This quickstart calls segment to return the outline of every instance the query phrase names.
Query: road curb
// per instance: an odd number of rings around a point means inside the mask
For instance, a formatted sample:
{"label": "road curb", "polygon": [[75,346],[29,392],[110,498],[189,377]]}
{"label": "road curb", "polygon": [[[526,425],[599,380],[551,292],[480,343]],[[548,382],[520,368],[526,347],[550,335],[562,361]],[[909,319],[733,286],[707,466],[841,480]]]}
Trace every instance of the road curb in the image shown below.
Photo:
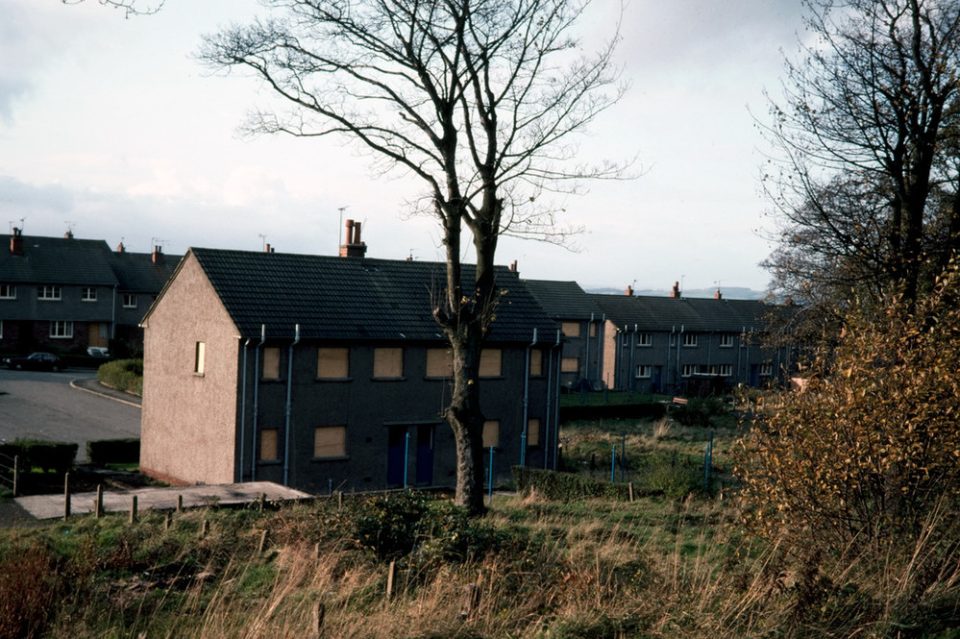
{"label": "road curb", "polygon": [[113,401],[140,409],[141,408],[141,404],[116,397],[110,394],[87,388],[77,383],[79,379],[72,379],[69,384],[71,388],[95,395],[104,398],[109,399]]}

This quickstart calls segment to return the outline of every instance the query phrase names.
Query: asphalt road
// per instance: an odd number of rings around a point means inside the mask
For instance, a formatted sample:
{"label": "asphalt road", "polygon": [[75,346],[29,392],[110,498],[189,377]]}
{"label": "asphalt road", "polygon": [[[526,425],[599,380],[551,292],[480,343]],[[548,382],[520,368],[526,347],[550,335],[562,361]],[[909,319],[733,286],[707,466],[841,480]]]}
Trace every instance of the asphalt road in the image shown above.
{"label": "asphalt road", "polygon": [[91,371],[71,371],[55,373],[0,370],[0,440],[11,441],[18,438],[35,438],[78,443],[77,461],[86,461],[85,443],[90,440],[134,437],[140,437],[140,409],[70,387],[70,380],[95,376]]}

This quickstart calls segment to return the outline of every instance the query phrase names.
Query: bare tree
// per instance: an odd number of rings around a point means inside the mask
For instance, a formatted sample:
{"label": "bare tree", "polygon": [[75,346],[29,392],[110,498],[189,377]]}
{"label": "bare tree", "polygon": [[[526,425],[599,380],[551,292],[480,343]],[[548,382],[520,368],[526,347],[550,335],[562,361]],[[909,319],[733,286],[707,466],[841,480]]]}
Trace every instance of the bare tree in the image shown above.
{"label": "bare tree", "polygon": [[[434,303],[433,314],[453,349],[453,391],[444,416],[454,432],[457,452],[457,502],[476,514],[483,511],[482,415],[478,369],[483,340],[493,321],[498,292],[494,277],[494,260],[499,239],[505,231],[556,240],[547,211],[537,207],[538,196],[544,189],[568,189],[580,179],[618,176],[620,166],[578,166],[573,136],[623,95],[612,60],[617,33],[593,55],[583,55],[573,31],[591,0],[269,0],[273,18],[208,36],[200,56],[217,68],[239,67],[253,72],[289,108],[257,112],[249,124],[252,131],[308,137],[341,135],[360,143],[389,168],[401,169],[419,178],[426,190],[424,200],[441,226],[446,258],[446,279],[442,294]],[[465,281],[461,261],[464,242],[472,242],[477,264],[472,281]]]}
{"label": "bare tree", "polygon": [[[166,0],[96,0],[99,4],[121,10],[124,12],[127,17],[134,15],[146,15],[155,13],[161,9]],[[60,0],[65,4],[70,5],[83,3],[87,0]]]}
{"label": "bare tree", "polygon": [[948,0],[805,0],[810,44],[803,49],[803,60],[788,64],[783,103],[772,103],[773,122],[766,130],[781,155],[782,164],[767,176],[766,187],[785,222],[779,235],[780,246],[767,262],[784,291],[807,298],[849,298],[850,294],[878,297],[897,291],[911,304],[932,284],[960,243],[960,180],[956,139],[960,129],[960,3]]}

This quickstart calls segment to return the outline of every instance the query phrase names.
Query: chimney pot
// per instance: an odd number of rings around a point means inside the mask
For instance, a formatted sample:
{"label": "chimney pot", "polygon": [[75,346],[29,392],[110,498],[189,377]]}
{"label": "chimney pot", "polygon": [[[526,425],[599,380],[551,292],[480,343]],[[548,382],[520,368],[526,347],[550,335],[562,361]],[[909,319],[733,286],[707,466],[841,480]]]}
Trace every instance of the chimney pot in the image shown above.
{"label": "chimney pot", "polygon": [[74,237],[72,231],[68,229],[65,233],[64,235],[64,239],[73,239]]}
{"label": "chimney pot", "polygon": [[121,254],[125,253],[125,246],[123,242],[122,241],[117,245],[116,250],[117,254]]}
{"label": "chimney pot", "polygon": [[273,252],[272,249],[271,245],[269,243],[265,243],[264,247],[264,251],[265,253],[269,253]]}
{"label": "chimney pot", "polygon": [[13,229],[13,233],[10,238],[10,243],[9,247],[11,255],[23,255],[23,243],[22,230],[15,227]]}
{"label": "chimney pot", "polygon": [[674,299],[679,299],[681,296],[680,286],[678,281],[676,281],[672,288],[670,297]]}
{"label": "chimney pot", "polygon": [[510,265],[509,269],[513,272],[517,272],[518,268],[518,262],[517,260],[513,260]]}
{"label": "chimney pot", "polygon": [[361,240],[361,223],[348,218],[345,222],[345,241],[340,247],[339,257],[363,257],[366,251],[366,247]]}
{"label": "chimney pot", "polygon": [[718,300],[722,300],[722,294],[719,288],[718,287],[714,294],[714,299]]}
{"label": "chimney pot", "polygon": [[634,290],[632,286],[633,285],[628,285],[625,290],[625,295],[631,297],[634,295]]}
{"label": "chimney pot", "polygon": [[151,260],[153,264],[157,264],[163,261],[162,247],[158,246],[155,246],[151,256]]}

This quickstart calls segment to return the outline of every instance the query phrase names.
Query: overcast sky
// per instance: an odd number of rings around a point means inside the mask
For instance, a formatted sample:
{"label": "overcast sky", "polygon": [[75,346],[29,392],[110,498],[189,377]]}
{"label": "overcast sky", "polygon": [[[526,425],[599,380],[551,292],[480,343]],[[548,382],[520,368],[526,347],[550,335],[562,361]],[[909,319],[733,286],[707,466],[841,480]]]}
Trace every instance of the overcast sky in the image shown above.
{"label": "overcast sky", "polygon": [[[169,0],[157,15],[129,18],[92,0],[68,7],[59,0],[0,0],[0,220],[6,232],[24,218],[26,235],[62,235],[69,223],[78,237],[105,239],[113,246],[122,239],[129,249],[146,252],[157,239],[170,255],[194,246],[258,250],[264,237],[279,251],[333,254],[339,242],[339,207],[347,206],[347,216],[363,222],[369,257],[442,260],[439,231],[433,219],[405,217],[405,203],[418,195],[417,183],[375,175],[357,148],[332,140],[239,136],[237,129],[250,109],[269,102],[267,93],[249,76],[213,74],[193,58],[203,35],[263,11],[254,0]],[[750,115],[766,116],[765,88],[776,94],[782,70],[781,49],[794,52],[800,25],[799,0],[629,0],[618,55],[631,89],[626,98],[599,120],[580,142],[584,158],[626,159],[638,156],[645,173],[631,182],[589,184],[587,193],[558,202],[566,211],[565,224],[585,226],[574,252],[549,245],[506,239],[498,246],[498,264],[517,260],[524,277],[576,280],[586,287],[606,286],[665,289],[683,276],[685,288],[741,286],[764,290],[769,276],[757,265],[772,249],[760,229],[773,229],[758,183],[765,146]],[[602,34],[614,13],[615,0],[599,0],[590,28]]]}

